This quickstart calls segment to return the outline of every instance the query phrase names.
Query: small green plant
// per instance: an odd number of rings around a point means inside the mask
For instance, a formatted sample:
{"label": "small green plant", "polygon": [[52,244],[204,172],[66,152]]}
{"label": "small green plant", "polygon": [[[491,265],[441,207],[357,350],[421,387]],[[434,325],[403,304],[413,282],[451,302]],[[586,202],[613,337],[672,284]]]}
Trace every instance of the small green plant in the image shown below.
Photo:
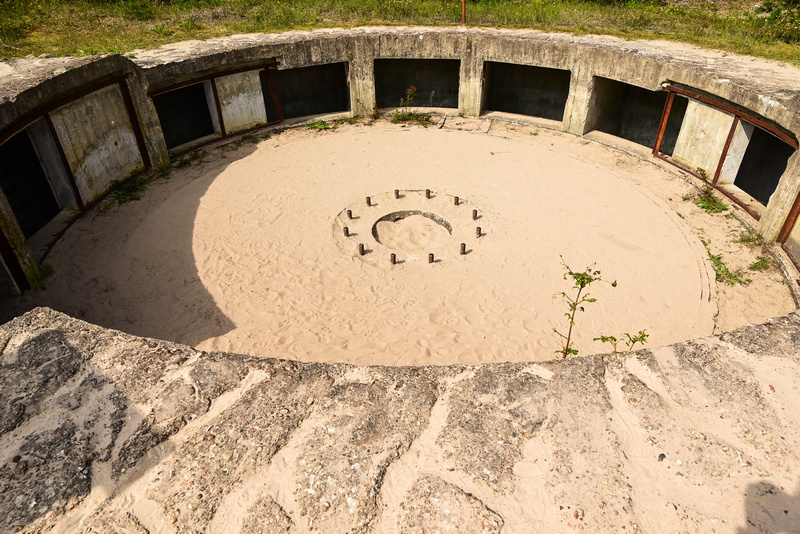
{"label": "small green plant", "polygon": [[40,276],[38,285],[37,289],[42,290],[46,289],[46,281],[51,278],[54,274],[54,269],[52,265],[47,263],[40,266]]}
{"label": "small green plant", "polygon": [[694,203],[703,210],[709,213],[716,214],[724,212],[728,210],[729,206],[715,196],[711,187],[707,185],[698,196],[694,199]]}
{"label": "small green plant", "polygon": [[103,207],[101,212],[105,213],[114,207],[133,201],[137,201],[141,199],[143,192],[147,189],[148,185],[147,180],[142,176],[137,176],[126,181],[112,180],[110,189],[112,193],[112,201]]}
{"label": "small green plant", "polygon": [[395,124],[403,122],[413,122],[421,125],[426,128],[430,122],[431,114],[420,113],[416,112],[411,109],[416,97],[416,87],[412,85],[406,91],[406,96],[400,100],[400,107],[394,111],[391,118],[391,122]]}
{"label": "small green plant", "polygon": [[765,241],[762,235],[758,233],[750,232],[744,232],[732,241],[735,243],[739,243],[756,246],[764,247],[766,246]]}
{"label": "small green plant", "polygon": [[190,165],[191,160],[186,158],[184,155],[181,155],[178,160],[178,161],[173,164],[173,168],[179,169],[187,166]]}
{"label": "small green plant", "polygon": [[[557,293],[554,297],[561,296],[564,301],[568,304],[568,310],[565,314],[568,320],[568,328],[566,334],[562,333],[554,326],[553,330],[561,339],[561,348],[554,353],[560,354],[562,358],[566,358],[571,355],[577,355],[578,351],[571,346],[571,338],[575,323],[575,316],[578,311],[585,312],[583,304],[596,302],[596,299],[589,296],[589,294],[583,291],[593,283],[604,281],[601,276],[601,272],[593,268],[593,265],[587,266],[586,271],[572,271],[561,256],[561,262],[565,269],[564,280],[572,279],[573,283],[573,288],[577,290],[574,297],[569,296],[566,292]],[[612,288],[617,286],[617,282],[615,281],[611,283]]]}
{"label": "small green plant", "polygon": [[649,336],[644,329],[639,331],[637,335],[634,336],[628,333],[624,333],[625,339],[618,339],[614,336],[606,336],[601,334],[601,335],[593,340],[600,341],[603,343],[609,343],[612,345],[613,349],[612,353],[618,353],[618,345],[621,341],[625,343],[628,351],[632,351],[634,347],[637,343],[642,345],[646,343]]}
{"label": "small green plant", "polygon": [[707,245],[706,247],[708,256],[713,268],[715,272],[715,277],[717,281],[732,286],[737,283],[744,284],[748,283],[752,280],[742,278],[743,273],[739,270],[732,272],[722,259],[722,254],[712,254]]}
{"label": "small green plant", "polygon": [[159,174],[159,177],[166,180],[171,178],[171,170],[172,170],[171,166],[165,166],[167,167],[163,167],[158,170]]}
{"label": "small green plant", "polygon": [[330,124],[323,120],[316,120],[306,125],[306,129],[319,131],[332,129],[331,128]]}
{"label": "small green plant", "polygon": [[373,105],[373,110],[370,116],[372,120],[372,121],[376,121],[380,119],[381,118],[381,114],[377,107],[377,103]]}
{"label": "small green plant", "polygon": [[180,22],[181,28],[185,31],[189,32],[189,31],[202,29],[202,25],[196,22],[192,17],[187,20]]}
{"label": "small green plant", "polygon": [[676,212],[677,216],[681,218],[681,219],[685,219],[685,216],[680,213],[681,212]]}
{"label": "small green plant", "polygon": [[771,268],[772,264],[771,258],[767,256],[758,256],[756,261],[749,266],[749,270],[757,272],[762,272]]}
{"label": "small green plant", "polygon": [[241,137],[241,141],[245,143],[256,144],[260,141],[259,140],[258,137],[252,134],[246,134]]}
{"label": "small green plant", "polygon": [[206,150],[199,150],[201,151],[196,151],[192,153],[188,156],[189,161],[196,161],[209,154]]}
{"label": "small green plant", "polygon": [[685,194],[681,197],[683,201],[687,201],[691,200],[692,197],[691,194]]}
{"label": "small green plant", "polygon": [[348,117],[350,118],[345,118],[339,119],[335,121],[334,122],[335,125],[352,124],[359,124],[361,121],[359,117]]}
{"label": "small green plant", "polygon": [[166,36],[168,34],[168,30],[167,25],[162,23],[163,24],[155,24],[151,30],[153,32],[159,36],[162,37]]}
{"label": "small green plant", "polygon": [[703,182],[707,183],[709,182],[709,178],[707,173],[705,169],[698,167],[696,169],[697,176],[698,175]]}

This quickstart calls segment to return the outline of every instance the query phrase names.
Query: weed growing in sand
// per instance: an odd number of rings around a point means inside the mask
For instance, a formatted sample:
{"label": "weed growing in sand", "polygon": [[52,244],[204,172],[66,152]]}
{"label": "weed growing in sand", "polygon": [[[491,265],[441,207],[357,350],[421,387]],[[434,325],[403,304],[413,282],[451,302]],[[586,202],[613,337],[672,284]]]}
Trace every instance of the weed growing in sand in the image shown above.
{"label": "weed growing in sand", "polygon": [[377,107],[377,104],[374,104],[373,107],[372,113],[370,114],[370,118],[372,121],[376,121],[380,119],[381,118],[381,114]]}
{"label": "weed growing in sand", "polygon": [[757,260],[749,266],[748,269],[755,272],[762,272],[771,268],[772,266],[772,261],[770,257],[761,255],[763,256],[757,256]]}
{"label": "weed growing in sand", "polygon": [[715,272],[716,281],[732,286],[737,283],[746,284],[752,280],[743,278],[741,270],[731,271],[722,258],[722,254],[713,254],[706,244],[707,253],[710,261]]}
{"label": "weed growing in sand", "polygon": [[107,212],[115,206],[120,206],[128,202],[140,200],[144,191],[148,188],[147,180],[142,176],[138,176],[125,181],[115,180],[111,182],[112,201],[103,207],[101,211],[103,213]]}
{"label": "weed growing in sand", "polygon": [[40,266],[40,276],[37,289],[42,290],[46,289],[46,281],[54,275],[54,269],[52,265],[47,263]]}
{"label": "weed growing in sand", "polygon": [[637,343],[642,345],[646,343],[649,336],[644,329],[639,331],[637,335],[633,336],[627,332],[622,334],[626,339],[618,339],[614,336],[606,336],[601,334],[601,335],[593,340],[600,341],[603,343],[609,343],[612,345],[613,349],[612,353],[618,353],[618,345],[620,342],[624,342],[628,351],[632,351],[634,347]]}
{"label": "weed growing in sand", "polygon": [[191,160],[187,159],[184,155],[181,155],[177,161],[173,164],[173,167],[177,169],[185,167],[189,165]]}
{"label": "weed growing in sand", "polygon": [[306,125],[306,129],[319,131],[332,129],[329,123],[323,120],[316,120],[311,122]]}
{"label": "weed growing in sand", "polygon": [[244,143],[257,144],[259,141],[258,137],[253,134],[246,134],[241,137],[241,141]]}
{"label": "weed growing in sand", "polygon": [[739,243],[756,246],[765,247],[765,241],[762,235],[758,233],[748,232],[744,232],[732,241],[735,243]]}
{"label": "weed growing in sand", "polygon": [[713,194],[713,189],[709,186],[705,186],[702,191],[694,200],[694,203],[703,210],[709,213],[716,214],[724,212],[728,210],[729,206]]}
{"label": "weed growing in sand", "polygon": [[[573,283],[573,288],[577,290],[574,298],[570,296],[565,292],[557,293],[554,297],[561,296],[568,305],[568,312],[564,314],[568,319],[568,328],[566,334],[562,333],[554,326],[553,330],[561,339],[561,348],[554,352],[565,358],[570,355],[577,355],[578,351],[571,346],[571,338],[575,322],[575,316],[578,311],[584,312],[584,304],[597,301],[588,294],[583,292],[593,283],[603,281],[600,270],[595,270],[593,265],[587,266],[586,271],[572,271],[561,256],[562,264],[566,270],[564,276],[564,280],[572,279]],[[616,287],[617,283],[615,280],[610,286]]]}
{"label": "weed growing in sand", "polygon": [[334,124],[338,126],[338,125],[349,124],[357,124],[361,123],[361,121],[359,117],[351,117],[347,118],[339,119],[335,121],[334,120]]}
{"label": "weed growing in sand", "polygon": [[416,87],[412,85],[407,89],[405,98],[401,98],[400,107],[394,111],[391,118],[391,122],[395,124],[403,122],[414,122],[427,128],[431,118],[430,114],[414,112],[411,108],[416,97]]}

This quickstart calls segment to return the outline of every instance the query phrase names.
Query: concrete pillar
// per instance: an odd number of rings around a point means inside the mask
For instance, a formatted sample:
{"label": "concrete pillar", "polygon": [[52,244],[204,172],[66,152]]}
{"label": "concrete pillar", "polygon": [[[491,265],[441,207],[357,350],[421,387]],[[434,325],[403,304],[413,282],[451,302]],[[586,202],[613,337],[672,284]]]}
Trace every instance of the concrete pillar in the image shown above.
{"label": "concrete pillar", "polygon": [[143,81],[135,75],[128,78],[125,82],[128,88],[140,128],[142,133],[151,163],[154,168],[164,168],[170,166],[170,158],[156,109],[152,100],[147,94]]}
{"label": "concrete pillar", "polygon": [[595,89],[596,85],[593,73],[587,65],[576,64],[571,74],[569,93],[565,107],[562,127],[564,131],[581,136],[593,129],[596,116],[595,103],[596,98]]}
{"label": "concrete pillar", "polygon": [[483,56],[474,52],[473,40],[470,38],[465,39],[465,48],[461,56],[459,90],[459,112],[461,115],[474,117],[480,116],[482,105],[483,83]]}
{"label": "concrete pillar", "polygon": [[234,133],[258,127],[267,123],[267,119],[259,72],[255,70],[215,78],[223,119],[227,134]]}
{"label": "concrete pillar", "polygon": [[672,157],[675,161],[690,169],[704,171],[709,179],[713,178],[717,168],[729,133],[734,119],[734,115],[711,106],[690,99],[688,105]]}
{"label": "concrete pillar", "polygon": [[353,56],[349,63],[349,77],[351,101],[351,108],[353,116],[369,116],[376,107],[374,65],[375,53],[368,45],[368,38],[355,39],[354,45]]}
{"label": "concrete pillar", "polygon": [[[757,230],[768,242],[775,242],[787,218],[795,200],[800,193],[800,151],[795,151],[788,161],[786,170],[780,180],[778,185],[760,219]],[[800,253],[800,238],[798,226],[796,223],[793,232],[796,250]]]}
{"label": "concrete pillar", "polygon": [[718,185],[733,184],[742,162],[745,153],[754,129],[754,125],[742,121],[738,121],[734,134],[722,167],[718,181]]}
{"label": "concrete pillar", "polygon": [[38,262],[27,245],[25,237],[13,211],[4,193],[0,190],[0,230],[5,236],[18,262],[28,281],[29,285],[33,288],[37,288],[40,282],[41,276]]}

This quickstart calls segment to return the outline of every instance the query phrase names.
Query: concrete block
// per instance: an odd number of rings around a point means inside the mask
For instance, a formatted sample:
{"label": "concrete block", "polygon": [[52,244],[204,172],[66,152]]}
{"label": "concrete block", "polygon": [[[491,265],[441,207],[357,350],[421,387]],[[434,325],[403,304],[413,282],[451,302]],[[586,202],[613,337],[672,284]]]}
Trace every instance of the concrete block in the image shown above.
{"label": "concrete block", "polygon": [[682,127],[678,136],[673,155],[675,161],[691,169],[702,169],[711,179],[715,173],[728,135],[734,119],[732,114],[696,101],[690,100],[688,104]]}
{"label": "concrete block", "polygon": [[254,70],[216,78],[217,90],[224,124],[227,133],[233,133],[250,129],[266,124],[267,118],[259,73]]}

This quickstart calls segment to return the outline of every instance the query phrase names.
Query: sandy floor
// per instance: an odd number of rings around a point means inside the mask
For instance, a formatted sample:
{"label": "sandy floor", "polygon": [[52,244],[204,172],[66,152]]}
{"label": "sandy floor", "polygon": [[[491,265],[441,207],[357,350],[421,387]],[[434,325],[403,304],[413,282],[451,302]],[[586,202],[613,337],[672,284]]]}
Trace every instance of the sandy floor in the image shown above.
{"label": "sandy floor", "polygon": [[[647,330],[651,347],[706,335],[787,313],[795,306],[776,268],[760,273],[745,271],[761,251],[733,241],[743,229],[735,219],[706,214],[681,197],[694,191],[676,172],[576,136],[494,122],[488,134],[466,131],[484,126],[485,122],[448,119],[448,129],[350,124],[322,133],[296,128],[259,143],[220,148],[148,189],[144,199],[76,223],[47,258],[56,271],[46,290],[10,303],[16,313],[43,304],[86,320],[123,331],[185,343],[198,348],[293,359],[370,364],[416,365],[552,359],[560,343],[552,327],[566,332],[565,303],[555,293],[572,290],[560,257],[575,271],[592,265],[618,287],[596,282],[588,292],[598,299],[576,317],[575,346],[582,355],[611,350],[592,338]],[[734,269],[743,268],[751,283],[732,287],[717,283],[702,239]],[[366,255],[358,254],[358,243],[365,244]]]}

